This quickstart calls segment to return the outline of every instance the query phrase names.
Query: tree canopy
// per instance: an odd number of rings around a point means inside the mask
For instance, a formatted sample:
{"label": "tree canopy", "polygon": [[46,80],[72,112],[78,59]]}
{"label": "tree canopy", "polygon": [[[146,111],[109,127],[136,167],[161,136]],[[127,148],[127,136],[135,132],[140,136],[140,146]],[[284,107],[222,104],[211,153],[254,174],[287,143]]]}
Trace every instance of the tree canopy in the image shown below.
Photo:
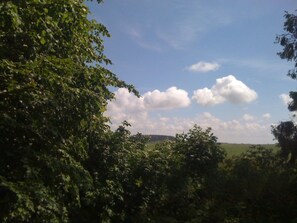
{"label": "tree canopy", "polygon": [[[276,42],[280,44],[283,48],[283,50],[277,54],[282,58],[280,59],[284,59],[288,61],[292,61],[294,63],[294,67],[290,70],[288,71],[287,75],[293,79],[297,79],[297,15],[293,14],[294,13],[285,12],[284,18],[285,16],[284,29],[285,33],[277,36],[276,38]],[[287,108],[291,111],[297,111],[297,92],[295,91],[291,91],[290,96],[292,100]]]}
{"label": "tree canopy", "polygon": [[297,79],[297,17],[294,13],[285,12],[284,18],[285,16],[284,29],[285,33],[277,36],[276,38],[276,42],[280,44],[283,48],[283,50],[277,54],[282,58],[280,59],[285,59],[289,61],[293,61],[294,63],[294,68],[288,71],[288,76],[289,76],[294,79]]}
{"label": "tree canopy", "polygon": [[[285,12],[284,18],[285,16],[284,29],[285,33],[277,36],[276,41],[278,43],[283,47],[282,51],[278,53],[281,59],[285,59],[294,63],[293,69],[289,70],[287,75],[296,80],[297,78],[297,15]],[[272,127],[272,132],[276,140],[277,139],[282,150],[281,154],[291,163],[295,163],[297,156],[297,129],[296,125],[294,121],[290,120],[291,121],[280,122],[279,125]],[[292,90],[289,94],[291,101],[288,105],[288,109],[292,112],[296,112],[297,110],[297,92]],[[293,113],[293,118],[297,114]]]}
{"label": "tree canopy", "polygon": [[109,90],[108,86],[121,87],[126,87],[130,90],[134,91],[133,87],[124,83],[104,66],[112,63],[103,53],[103,36],[109,36],[107,29],[101,24],[93,20],[88,20],[89,10],[82,0],[30,0],[26,1],[1,1],[0,6],[0,73],[1,77],[0,90],[0,135],[1,151],[0,162],[1,194],[5,202],[0,202],[0,211],[1,221],[12,222],[20,221],[41,222],[67,221],[70,210],[81,205],[81,195],[89,193],[94,184],[89,172],[84,168],[83,163],[88,157],[91,144],[91,138],[95,138],[108,128],[106,124],[107,120],[103,115],[107,102],[113,95]]}

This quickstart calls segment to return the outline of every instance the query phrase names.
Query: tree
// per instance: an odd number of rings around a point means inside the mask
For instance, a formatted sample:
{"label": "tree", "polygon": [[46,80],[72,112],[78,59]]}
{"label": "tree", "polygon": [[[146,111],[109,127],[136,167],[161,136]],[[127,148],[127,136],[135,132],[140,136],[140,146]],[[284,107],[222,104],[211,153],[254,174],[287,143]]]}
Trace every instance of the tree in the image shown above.
{"label": "tree", "polygon": [[274,136],[278,141],[279,145],[281,148],[280,155],[289,161],[289,163],[293,164],[296,162],[297,156],[297,126],[291,121],[287,121],[285,122],[281,122],[279,125],[272,127],[272,132]]}
{"label": "tree", "polygon": [[217,138],[211,131],[211,127],[204,130],[200,126],[195,125],[192,129],[190,129],[188,133],[178,134],[176,138],[175,150],[184,155],[184,159],[185,165],[186,170],[184,171],[191,173],[191,177],[199,179],[202,178],[214,169],[216,169],[219,162],[221,162],[224,158],[225,154],[217,142]]}
{"label": "tree", "polygon": [[[276,38],[276,42],[280,44],[283,48],[283,50],[277,54],[282,58],[280,59],[284,59],[288,61],[293,61],[294,63],[294,68],[288,71],[287,75],[293,79],[297,79],[297,15],[286,12],[285,13],[284,18],[285,16],[284,29],[285,33],[277,36]],[[291,91],[290,94],[291,99],[292,97],[292,102],[290,103],[288,107],[290,111],[297,111],[297,92],[295,91]]]}
{"label": "tree", "polygon": [[107,120],[103,115],[107,102],[113,95],[109,90],[108,86],[125,87],[135,92],[133,87],[124,83],[106,68],[111,62],[103,53],[104,48],[102,36],[109,36],[107,29],[101,24],[88,19],[89,10],[82,0],[39,0],[17,1],[8,0],[0,2],[0,142],[1,146],[0,155],[0,222],[67,222],[69,213],[81,205],[82,199],[92,200],[93,182],[92,176],[84,166],[84,162],[88,157],[93,138],[105,132],[108,128],[106,124]]}
{"label": "tree", "polygon": [[169,157],[172,157],[170,168],[168,171],[168,176],[164,177],[166,180],[166,187],[164,195],[159,197],[162,197],[160,204],[156,207],[160,207],[155,212],[155,216],[163,216],[163,218],[157,219],[156,222],[200,222],[200,218],[203,213],[204,206],[209,202],[209,194],[206,186],[206,182],[214,177],[219,165],[223,160],[225,156],[224,152],[217,141],[217,137],[212,133],[210,128],[204,130],[196,125],[186,133],[177,134],[174,142],[169,145],[172,151]]}
{"label": "tree", "polygon": [[285,59],[289,61],[293,61],[294,63],[294,68],[288,71],[288,76],[289,76],[294,79],[297,79],[297,15],[291,14],[287,12],[285,12],[284,18],[285,16],[284,29],[285,33],[276,37],[276,42],[280,44],[283,48],[282,52],[279,52],[278,55],[279,55],[281,59]]}
{"label": "tree", "polygon": [[[283,47],[282,51],[278,53],[281,59],[285,59],[289,61],[294,61],[294,68],[288,71],[287,75],[296,80],[297,78],[297,15],[292,14],[285,12],[284,18],[285,16],[284,29],[285,33],[281,35],[277,36],[276,41],[278,43]],[[297,130],[296,126],[293,121],[287,121],[285,122],[280,122],[279,126],[272,127],[272,132],[276,140],[277,139],[282,150],[281,153],[290,163],[295,163],[297,156]],[[289,111],[293,112],[297,112],[297,92],[292,90],[289,94],[292,100],[288,105]]]}
{"label": "tree", "polygon": [[203,222],[253,222],[257,223],[270,222],[284,223],[289,222],[296,222],[297,216],[296,209],[297,203],[296,188],[297,178],[296,169],[290,166],[284,165],[281,159],[272,149],[268,149],[261,146],[253,146],[241,155],[234,156],[224,161],[220,166],[217,176],[207,185],[207,189],[211,195],[205,212],[205,216]]}

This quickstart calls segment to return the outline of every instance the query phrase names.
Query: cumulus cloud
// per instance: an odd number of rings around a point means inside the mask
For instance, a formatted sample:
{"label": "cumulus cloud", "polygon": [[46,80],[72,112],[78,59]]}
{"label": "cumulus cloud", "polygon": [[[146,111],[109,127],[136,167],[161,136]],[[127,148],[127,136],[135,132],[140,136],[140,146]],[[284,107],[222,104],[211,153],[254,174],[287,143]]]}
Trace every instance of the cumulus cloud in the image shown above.
{"label": "cumulus cloud", "polygon": [[107,110],[106,115],[110,117],[112,124],[112,126],[116,127],[120,125],[124,120],[128,121],[137,131],[141,132],[146,133],[148,129],[150,130],[154,129],[154,132],[158,131],[159,133],[159,128],[163,128],[170,129],[176,129],[172,124],[166,122],[170,119],[162,116],[158,121],[152,121],[149,116],[149,112],[159,110],[172,109],[185,107],[190,105],[191,101],[189,97],[187,92],[181,89],[177,89],[176,87],[172,87],[163,92],[158,90],[150,91],[146,93],[142,96],[138,98],[134,94],[130,93],[127,89],[123,88],[118,89],[115,93],[115,99],[109,102],[107,106]]}
{"label": "cumulus cloud", "polygon": [[287,105],[291,103],[293,99],[287,94],[282,94],[279,96],[285,105]]}
{"label": "cumulus cloud", "polygon": [[121,88],[114,92],[115,98],[116,99],[112,101],[107,105],[110,107],[112,107],[112,110],[124,109],[130,112],[137,111],[139,111],[145,109],[143,101],[144,100],[143,97],[137,98],[134,94],[129,92],[128,90],[124,88]]}
{"label": "cumulus cloud", "polygon": [[[106,115],[110,117],[112,130],[116,128],[126,119],[133,126],[129,128],[133,134],[140,132],[144,134],[158,134],[173,135],[187,131],[196,124],[204,128],[211,127],[214,133],[219,139],[222,142],[249,143],[273,143],[270,131],[270,114],[268,113],[256,117],[249,114],[243,114],[242,118],[237,119],[225,120],[219,118],[208,112],[201,113],[188,117],[181,117],[167,116],[164,109],[180,108],[191,104],[186,91],[173,87],[172,87],[164,91],[155,90],[144,94],[139,98],[132,94],[126,89],[118,89],[115,93],[115,100],[113,100],[108,103]],[[223,96],[221,100],[226,100]]]}
{"label": "cumulus cloud", "polygon": [[147,113],[143,102],[143,97],[138,98],[134,94],[130,93],[127,89],[123,88],[121,88],[114,92],[115,96],[115,99],[109,102],[107,106],[107,115],[111,117],[113,122],[119,124],[123,121],[125,120],[132,124],[136,123],[137,121],[147,117]]}
{"label": "cumulus cloud", "polygon": [[209,106],[219,104],[224,102],[225,100],[226,99],[215,92],[211,89],[205,88],[201,89],[199,89],[194,91],[193,94],[192,99],[196,101],[197,103],[202,105],[205,106]]}
{"label": "cumulus cloud", "polygon": [[134,94],[129,92],[127,89],[123,88],[118,89],[115,93],[115,99],[108,103],[107,110],[112,113],[112,115],[122,113],[118,111],[123,111],[122,116],[126,111],[133,115],[133,113],[140,112],[146,112],[147,110],[170,109],[180,108],[189,106],[191,102],[190,98],[188,97],[188,93],[184,90],[173,87],[169,87],[166,91],[162,92],[158,90],[150,91],[146,93],[142,96],[138,98]]}
{"label": "cumulus cloud", "polygon": [[252,89],[251,89],[242,82],[236,79],[232,74],[228,76],[217,79],[215,85],[213,85],[211,89],[207,88],[199,89],[194,91],[192,98],[194,100],[199,104],[206,106],[214,105],[219,104],[225,102],[229,102],[234,104],[247,103],[254,101],[257,97],[257,93]]}
{"label": "cumulus cloud", "polygon": [[162,92],[158,90],[150,91],[146,93],[143,95],[145,107],[149,109],[169,109],[185,107],[189,106],[191,102],[187,92],[186,91],[181,89],[177,89],[176,87],[170,87],[164,92]]}
{"label": "cumulus cloud", "polygon": [[192,72],[203,72],[203,73],[207,72],[214,71],[218,70],[220,66],[219,64],[214,62],[213,63],[209,62],[201,61],[199,62],[198,62],[188,67],[187,66],[187,70],[188,70]]}

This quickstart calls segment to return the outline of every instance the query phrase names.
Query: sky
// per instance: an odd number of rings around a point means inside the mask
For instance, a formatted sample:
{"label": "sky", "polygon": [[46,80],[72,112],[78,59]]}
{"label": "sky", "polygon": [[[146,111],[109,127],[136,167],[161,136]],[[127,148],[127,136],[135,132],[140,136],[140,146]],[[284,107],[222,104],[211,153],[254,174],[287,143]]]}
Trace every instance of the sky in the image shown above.
{"label": "sky", "polygon": [[110,33],[112,38],[104,38],[105,54],[113,63],[108,69],[115,73],[120,79],[134,85],[142,97],[137,97],[125,89],[112,89],[116,99],[108,103],[106,115],[110,117],[113,130],[125,120],[131,124],[130,129],[132,133],[176,135],[178,133],[186,132],[196,124],[204,128],[211,127],[219,142],[264,144],[269,143],[276,143],[271,133],[271,126],[283,121],[290,120],[292,115],[286,107],[289,101],[288,92],[297,90],[295,81],[286,76],[287,71],[293,67],[293,63],[280,59],[276,53],[283,49],[275,42],[276,35],[283,33],[284,16],[285,10],[293,13],[297,6],[296,0],[134,0],[105,0],[103,4],[97,4],[96,0],[88,4],[92,13],[91,17],[106,26]]}

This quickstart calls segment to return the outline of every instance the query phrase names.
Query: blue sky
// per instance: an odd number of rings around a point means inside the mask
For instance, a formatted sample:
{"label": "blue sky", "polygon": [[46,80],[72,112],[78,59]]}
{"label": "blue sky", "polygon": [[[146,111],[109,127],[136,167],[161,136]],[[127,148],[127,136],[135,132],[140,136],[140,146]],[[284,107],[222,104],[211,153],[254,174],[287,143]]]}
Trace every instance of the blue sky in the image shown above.
{"label": "blue sky", "polygon": [[220,142],[253,143],[274,143],[270,126],[283,120],[288,120],[291,116],[287,109],[287,95],[289,91],[296,90],[296,81],[292,80],[286,76],[287,71],[293,67],[293,63],[282,60],[275,54],[281,50],[281,46],[274,44],[276,35],[283,33],[284,11],[294,12],[297,7],[295,0],[189,0],[105,0],[103,4],[98,5],[95,1],[89,4],[93,18],[102,23],[107,27],[112,37],[105,40],[105,53],[114,63],[108,68],[128,83],[133,84],[143,97],[137,98],[124,89],[115,89],[116,100],[109,103],[107,114],[111,119],[112,127],[118,126],[125,119],[132,124],[131,131],[135,133],[172,135],[186,131],[195,124],[204,127],[211,127]]}

